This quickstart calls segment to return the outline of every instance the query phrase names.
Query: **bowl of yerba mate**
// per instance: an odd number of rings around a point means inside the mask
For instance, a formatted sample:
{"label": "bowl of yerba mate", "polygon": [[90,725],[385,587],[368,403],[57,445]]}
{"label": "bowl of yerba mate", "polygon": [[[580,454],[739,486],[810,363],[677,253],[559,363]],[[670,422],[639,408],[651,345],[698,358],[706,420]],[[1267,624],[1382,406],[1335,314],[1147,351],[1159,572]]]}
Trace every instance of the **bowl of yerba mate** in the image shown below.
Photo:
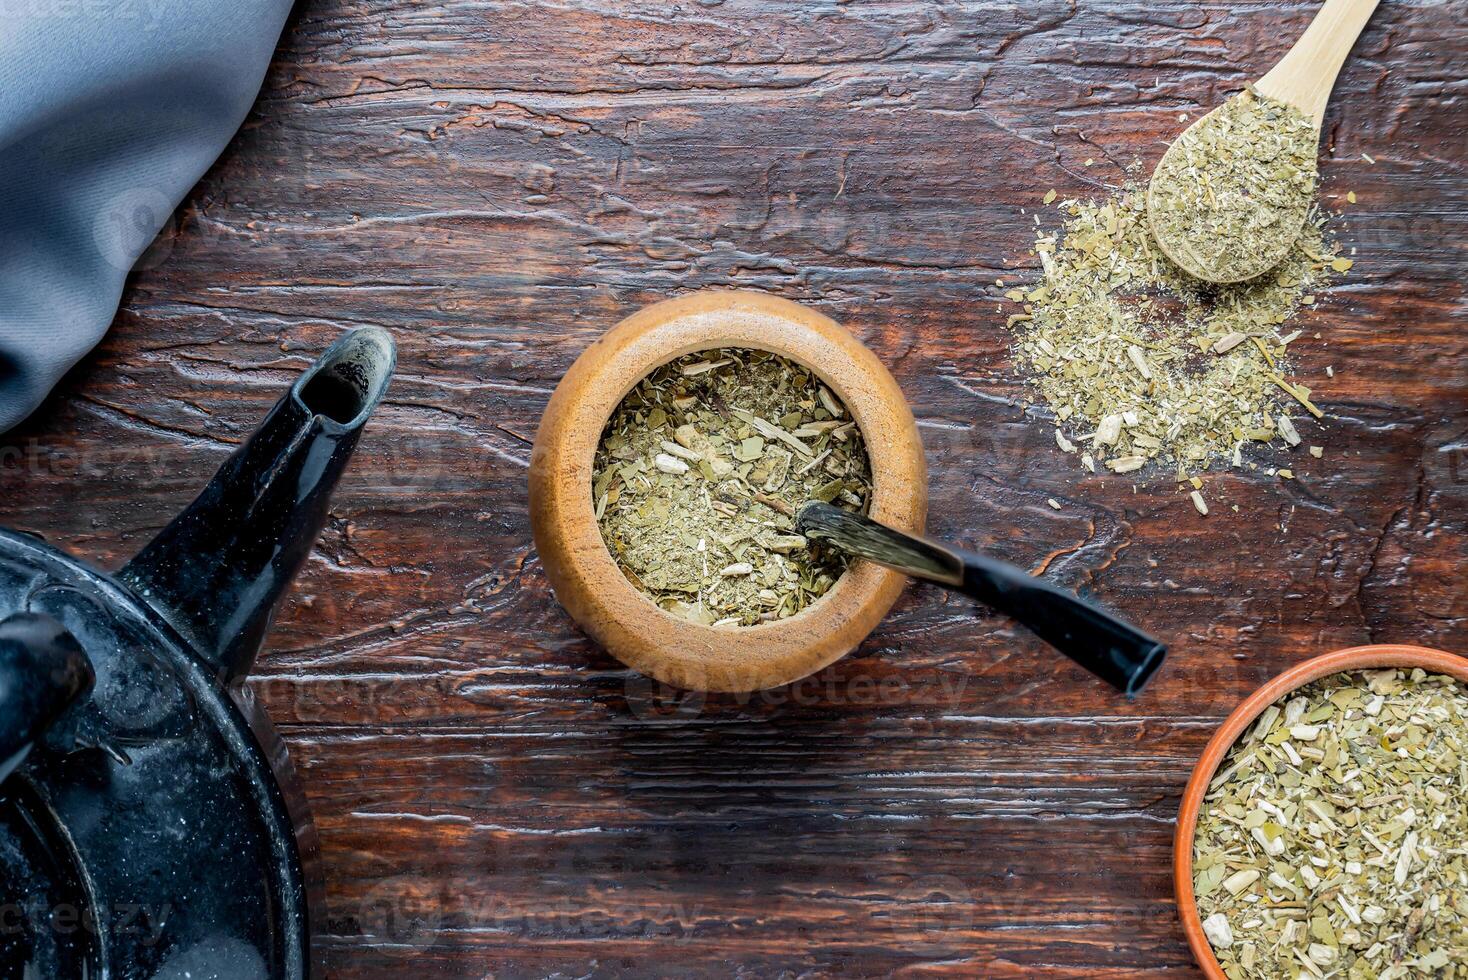
{"label": "bowl of yerba mate", "polygon": [[674,687],[742,693],[794,682],[832,663],[859,644],[893,605],[906,580],[899,573],[831,551],[797,533],[794,515],[812,499],[873,516],[895,527],[920,533],[926,514],[926,466],[914,418],[894,379],[873,353],[834,320],[792,302],[759,293],[714,290],[652,305],[628,317],[586,350],[557,385],[537,433],[530,470],[531,517],[537,549],[556,597],[587,633],[625,664]]}
{"label": "bowl of yerba mate", "polygon": [[1174,885],[1185,932],[1202,971],[1212,979],[1325,978],[1388,980],[1411,977],[1468,978],[1468,659],[1423,647],[1386,645],[1347,649],[1305,661],[1272,680],[1237,707],[1210,741],[1184,793],[1174,846]]}

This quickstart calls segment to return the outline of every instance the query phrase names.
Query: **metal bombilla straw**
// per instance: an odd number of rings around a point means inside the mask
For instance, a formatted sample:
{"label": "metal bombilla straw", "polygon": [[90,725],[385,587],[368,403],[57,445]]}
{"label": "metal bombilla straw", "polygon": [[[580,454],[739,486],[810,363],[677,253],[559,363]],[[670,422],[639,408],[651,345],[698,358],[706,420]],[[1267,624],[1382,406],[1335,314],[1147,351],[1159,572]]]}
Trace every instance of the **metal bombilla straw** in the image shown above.
{"label": "metal bombilla straw", "polygon": [[1005,562],[939,544],[892,529],[868,517],[819,502],[807,503],[798,514],[797,529],[808,538],[823,541],[845,552],[968,595],[1024,624],[1053,647],[1130,697],[1139,693],[1161,664],[1167,652],[1162,643],[1104,609]]}

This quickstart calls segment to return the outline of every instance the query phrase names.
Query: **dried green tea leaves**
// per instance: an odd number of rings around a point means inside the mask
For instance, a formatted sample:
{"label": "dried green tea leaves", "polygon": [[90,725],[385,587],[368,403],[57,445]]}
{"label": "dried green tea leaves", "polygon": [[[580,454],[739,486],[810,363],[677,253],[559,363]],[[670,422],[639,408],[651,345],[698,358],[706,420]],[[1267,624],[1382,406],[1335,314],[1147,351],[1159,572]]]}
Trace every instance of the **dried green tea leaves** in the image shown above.
{"label": "dried green tea leaves", "polygon": [[668,611],[700,624],[749,625],[793,616],[828,591],[845,568],[845,557],[795,533],[794,514],[806,501],[820,500],[864,512],[870,501],[871,477],[862,433],[838,399],[807,369],[768,352],[729,349],[689,354],[658,369],[629,393],[608,421],[595,457],[592,500],[605,544],[630,581]]}
{"label": "dried green tea leaves", "polygon": [[[1288,348],[1301,334],[1287,326],[1301,307],[1315,304],[1314,287],[1353,265],[1325,244],[1322,215],[1313,205],[1317,177],[1314,126],[1298,110],[1248,91],[1239,94],[1177,139],[1159,164],[1148,194],[1129,189],[1103,202],[1062,201],[1065,226],[1058,236],[1041,232],[1034,247],[1044,269],[1039,285],[1005,294],[1024,309],[1008,317],[1016,336],[1016,361],[1030,374],[1061,425],[1055,441],[1091,472],[1136,473],[1153,461],[1175,464],[1179,480],[1215,465],[1258,467],[1244,458],[1246,446],[1273,443],[1292,450],[1303,441],[1293,415],[1323,416],[1308,387],[1290,379]],[[1268,471],[1288,480],[1293,468]]]}
{"label": "dried green tea leaves", "polygon": [[1318,213],[1299,229],[1295,243],[1275,269],[1247,282],[1217,288],[1188,276],[1163,255],[1149,232],[1144,193],[1131,189],[1102,202],[1065,201],[1058,204],[1066,223],[1058,235],[1041,230],[1034,246],[1044,271],[1037,286],[1010,289],[1005,295],[1024,310],[1007,318],[1015,337],[1015,361],[1029,374],[1058,421],[1057,444],[1093,472],[1135,473],[1151,461],[1173,463],[1182,474],[1220,464],[1244,467],[1243,447],[1275,441],[1292,448],[1299,429],[1282,430],[1278,420],[1292,410],[1320,416],[1307,388],[1288,379],[1288,348],[1300,335],[1285,326],[1301,307],[1315,303],[1314,289],[1329,279],[1334,255],[1326,246]]}
{"label": "dried green tea leaves", "polygon": [[1261,96],[1250,88],[1233,97],[1176,138],[1156,167],[1148,192],[1150,227],[1165,253],[1192,277],[1229,284],[1252,278],[1271,268],[1299,235],[1314,198],[1318,175],[1316,160],[1318,136],[1313,122],[1297,107]]}
{"label": "dried green tea leaves", "polygon": [[1226,975],[1231,978],[1338,978],[1388,980],[1410,977],[1468,977],[1468,748],[1468,691],[1455,679],[1422,671],[1380,670],[1337,674],[1304,687],[1269,708],[1231,750],[1210,785],[1198,823],[1194,846],[1194,886],[1204,930]]}

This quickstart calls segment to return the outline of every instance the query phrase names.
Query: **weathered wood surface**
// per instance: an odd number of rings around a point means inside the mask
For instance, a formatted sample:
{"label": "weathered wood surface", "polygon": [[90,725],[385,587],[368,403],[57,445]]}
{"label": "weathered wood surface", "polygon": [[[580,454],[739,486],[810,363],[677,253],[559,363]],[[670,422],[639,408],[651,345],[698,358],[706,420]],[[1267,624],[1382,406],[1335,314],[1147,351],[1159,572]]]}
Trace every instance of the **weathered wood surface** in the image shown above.
{"label": "weathered wood surface", "polygon": [[[942,2],[428,3],[307,0],[289,28],[255,114],[134,277],[112,335],[33,420],[4,438],[0,520],[115,568],[188,499],[309,358],[347,325],[382,323],[401,343],[400,374],[337,500],[334,518],[252,679],[299,765],[323,840],[332,978],[641,975],[1119,977],[1194,975],[1169,892],[1171,824],[1187,773],[1217,721],[1255,685],[1300,658],[1339,646],[1394,639],[1468,651],[1468,364],[1463,10],[1451,2],[1386,0],[1345,71],[1327,122],[1326,193],[1360,195],[1340,228],[1357,266],[1310,317],[1299,365],[1330,417],[1307,432],[1326,457],[1296,460],[1296,483],[1237,473],[1209,478],[1206,521],[1166,479],[1145,486],[1079,473],[1011,376],[993,279],[1031,277],[1032,212],[1043,192],[1100,193],[1137,156],[1150,168],[1170,134],[1272,63],[1307,24],[1315,4],[1171,0],[993,4]],[[1002,620],[932,590],[913,591],[856,655],[799,687],[747,699],[664,699],[587,642],[550,597],[531,544],[524,495],[528,442],[554,383],[592,337],[641,304],[710,285],[762,289],[811,304],[846,323],[893,368],[920,419],[932,470],[932,527],[1086,587],[1172,641],[1172,663],[1142,699],[1124,704]]]}

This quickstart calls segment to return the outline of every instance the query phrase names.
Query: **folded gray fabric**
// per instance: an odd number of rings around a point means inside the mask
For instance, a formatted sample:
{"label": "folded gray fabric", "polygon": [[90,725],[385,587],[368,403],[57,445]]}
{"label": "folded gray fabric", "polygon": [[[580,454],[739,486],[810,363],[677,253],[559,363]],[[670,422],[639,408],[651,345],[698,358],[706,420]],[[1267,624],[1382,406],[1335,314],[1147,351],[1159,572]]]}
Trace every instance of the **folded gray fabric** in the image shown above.
{"label": "folded gray fabric", "polygon": [[32,413],[58,379],[99,341],[114,317],[126,274],[244,119],[254,99],[291,4],[288,0],[0,0],[0,433]]}

